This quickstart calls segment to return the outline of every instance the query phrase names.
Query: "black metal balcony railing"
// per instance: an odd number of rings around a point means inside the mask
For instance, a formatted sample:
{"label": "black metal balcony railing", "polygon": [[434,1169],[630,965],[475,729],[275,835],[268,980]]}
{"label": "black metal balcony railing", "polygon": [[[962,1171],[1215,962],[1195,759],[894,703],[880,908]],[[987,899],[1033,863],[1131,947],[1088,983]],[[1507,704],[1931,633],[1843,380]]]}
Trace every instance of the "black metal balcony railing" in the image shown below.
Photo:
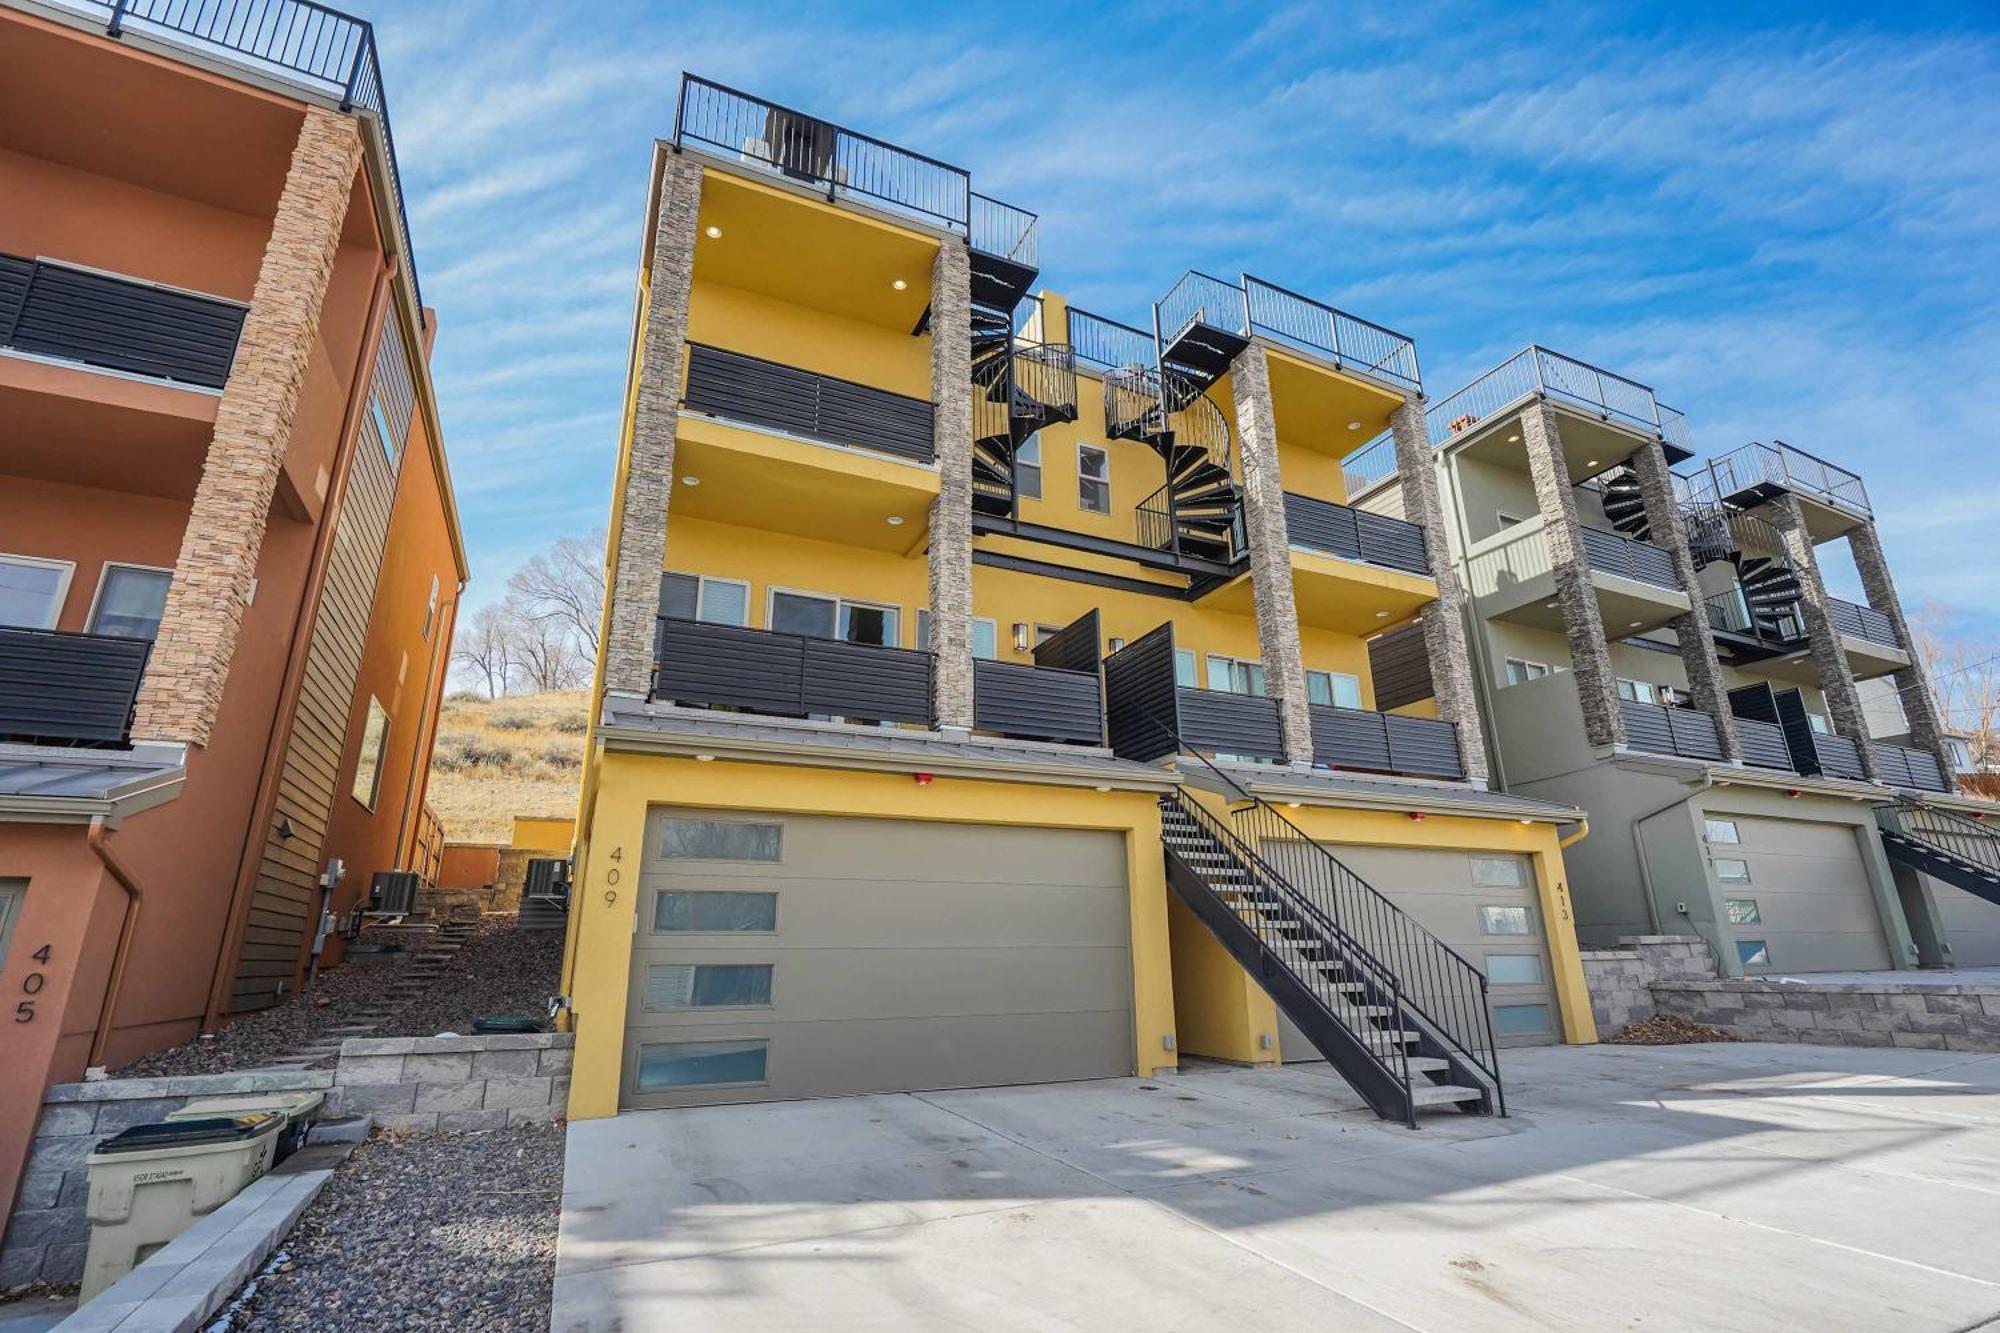
{"label": "black metal balcony railing", "polygon": [[970,195],[969,242],[971,248],[1031,269],[1039,269],[1038,216],[1030,212],[975,192]]}
{"label": "black metal balcony railing", "polygon": [[1344,369],[1357,370],[1410,390],[1421,389],[1420,374],[1413,339],[1325,304],[1245,274],[1244,289],[1249,329],[1322,356],[1330,356]]}
{"label": "black metal balcony railing", "polygon": [[1619,699],[1628,747],[1650,753],[1720,762],[1723,755],[1715,719],[1705,712],[1690,708],[1660,705],[1637,700]]}
{"label": "black metal balcony railing", "polygon": [[1828,598],[1829,615],[1834,627],[1839,633],[1900,650],[1904,646],[1896,633],[1893,621],[1887,616],[1871,607],[1835,598]]}
{"label": "black metal balcony railing", "polygon": [[844,193],[860,196],[923,220],[969,233],[971,193],[966,170],[691,74],[683,74],[674,132],[675,146],[691,142],[786,177],[827,189],[830,197]]}
{"label": "black metal balcony railing", "polygon": [[65,0],[68,4],[104,15],[109,35],[119,38],[128,31],[163,40],[201,55],[220,56],[253,72],[278,75],[326,97],[338,97],[341,111],[360,109],[373,114],[381,130],[399,237],[420,319],[423,308],[388,105],[371,23],[309,0]]}
{"label": "black metal balcony railing", "polygon": [[1129,367],[1155,368],[1156,350],[1152,335],[1138,328],[1099,316],[1075,307],[1067,310],[1068,336],[1078,360],[1099,371],[1114,371]]}
{"label": "black metal balcony railing", "polygon": [[1867,776],[1862,764],[1859,743],[1851,737],[1788,726],[1787,735],[1792,744],[1794,765],[1800,773],[1817,774],[1856,781],[1867,781]]}
{"label": "black metal balcony railing", "polygon": [[934,461],[933,404],[924,400],[702,344],[690,344],[685,406],[717,417],[776,429],[830,443],[855,446],[925,463]]}
{"label": "black metal balcony railing", "polygon": [[1457,780],[1464,779],[1464,769],[1456,726],[1440,720],[1317,704],[1309,705],[1315,766]]}
{"label": "black metal balcony railing", "polygon": [[0,347],[188,385],[220,390],[228,379],[247,310],[244,304],[60,263],[0,254]]}
{"label": "black metal balcony railing", "polygon": [[1777,724],[1737,716],[1734,720],[1744,763],[1750,766],[1768,768],[1783,771],[1793,771],[1793,761],[1783,728]]}
{"label": "black metal balcony railing", "polygon": [[928,725],[932,717],[932,659],[929,653],[772,631],[662,617],[656,622],[654,700],[801,717],[817,715]]}
{"label": "black metal balcony railing", "polygon": [[1891,786],[1908,789],[1944,792],[1951,790],[1950,784],[1936,756],[1928,751],[1876,741],[1873,748],[1880,780]]}
{"label": "black metal balcony railing", "polygon": [[1665,549],[1651,543],[1594,528],[1585,527],[1580,529],[1585,556],[1592,570],[1664,588],[1678,590],[1681,586],[1671,556]]}
{"label": "black metal balcony railing", "polygon": [[1794,492],[1862,518],[1872,517],[1870,502],[1860,476],[1779,440],[1771,444],[1752,442],[1711,460],[1685,479],[1685,500],[1697,504],[1712,504],[1724,501],[1760,502],[1783,492]]}
{"label": "black metal balcony railing", "polygon": [[1243,289],[1222,279],[1192,269],[1181,277],[1158,305],[1157,315],[1159,332],[1163,346],[1171,347],[1185,332],[1198,325],[1246,336],[1249,330]]}
{"label": "black metal balcony railing", "polygon": [[1284,498],[1289,539],[1294,545],[1420,575],[1431,575],[1424,533],[1420,526],[1397,518],[1288,492]]}
{"label": "black metal balcony railing", "polygon": [[0,738],[46,744],[120,747],[128,744],[133,710],[152,644],[147,639],[0,627]]}
{"label": "black metal balcony railing", "polygon": [[1099,745],[1103,743],[1103,709],[1100,677],[1096,671],[1074,670],[982,659],[974,661],[974,728],[1018,738]]}

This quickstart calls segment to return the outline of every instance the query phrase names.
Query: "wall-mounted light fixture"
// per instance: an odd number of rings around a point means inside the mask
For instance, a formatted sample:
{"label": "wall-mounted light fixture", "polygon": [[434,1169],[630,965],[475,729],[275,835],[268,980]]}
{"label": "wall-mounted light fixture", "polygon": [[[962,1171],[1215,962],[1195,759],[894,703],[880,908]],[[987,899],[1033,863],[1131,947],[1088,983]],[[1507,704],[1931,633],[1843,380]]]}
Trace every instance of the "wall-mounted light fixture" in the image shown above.
{"label": "wall-mounted light fixture", "polygon": [[1021,622],[1016,622],[1012,625],[1014,649],[1018,652],[1027,652],[1030,647],[1030,630],[1028,624]]}

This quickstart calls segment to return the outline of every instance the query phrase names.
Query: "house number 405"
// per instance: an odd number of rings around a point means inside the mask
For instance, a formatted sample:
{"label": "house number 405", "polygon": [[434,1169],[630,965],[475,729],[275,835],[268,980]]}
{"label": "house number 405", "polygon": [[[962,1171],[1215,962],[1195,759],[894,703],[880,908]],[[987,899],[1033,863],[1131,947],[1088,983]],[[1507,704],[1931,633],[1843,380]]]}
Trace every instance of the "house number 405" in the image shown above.
{"label": "house number 405", "polygon": [[[30,997],[34,997],[42,991],[46,983],[46,974],[40,971],[30,972],[23,980],[21,992]],[[19,1001],[14,1012],[14,1022],[23,1024],[33,1021],[36,1015],[36,1001],[32,998]],[[47,965],[52,955],[52,946],[45,944],[30,956],[37,963]]]}

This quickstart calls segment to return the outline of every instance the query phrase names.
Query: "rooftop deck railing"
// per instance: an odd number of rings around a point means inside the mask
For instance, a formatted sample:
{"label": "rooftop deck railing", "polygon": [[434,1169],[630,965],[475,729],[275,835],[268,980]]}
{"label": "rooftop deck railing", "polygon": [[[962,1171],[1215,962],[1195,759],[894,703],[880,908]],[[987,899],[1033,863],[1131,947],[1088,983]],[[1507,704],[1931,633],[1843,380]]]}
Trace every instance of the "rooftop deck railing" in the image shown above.
{"label": "rooftop deck railing", "polygon": [[1399,468],[1392,433],[1384,432],[1358,451],[1342,461],[1344,492],[1351,499],[1395,476]]}
{"label": "rooftop deck railing", "polygon": [[1312,299],[1246,274],[1243,289],[1250,330],[1302,348],[1314,354],[1331,357],[1344,368],[1360,371],[1410,390],[1420,390],[1420,374],[1413,339]]}
{"label": "rooftop deck railing", "polygon": [[1158,325],[1163,344],[1170,345],[1189,328],[1197,324],[1229,332],[1248,334],[1248,321],[1243,288],[1227,281],[1196,270],[1191,270],[1180,278],[1158,305]]}
{"label": "rooftop deck railing", "polygon": [[1100,371],[1136,366],[1150,368],[1157,366],[1156,350],[1152,335],[1142,330],[1072,306],[1067,309],[1069,339],[1078,361]]}
{"label": "rooftop deck railing", "polygon": [[969,242],[972,248],[1029,268],[1039,269],[1038,215],[981,194],[972,193],[970,197]]}
{"label": "rooftop deck railing", "polygon": [[1594,411],[1607,420],[1664,435],[1660,411],[1650,387],[1579,360],[1532,345],[1426,410],[1430,439],[1435,448],[1507,408],[1539,393]]}
{"label": "rooftop deck railing", "polygon": [[895,211],[970,235],[971,214],[970,174],[957,167],[692,74],[683,74],[674,132],[675,146],[691,143],[735,158],[740,162],[825,189],[831,198],[843,193],[866,198]]}
{"label": "rooftop deck railing", "polygon": [[1781,490],[1796,492],[1860,517],[1872,517],[1872,508],[1860,476],[1778,440],[1771,444],[1753,442],[1710,460],[1687,479],[1688,497],[1695,502],[1715,503],[1735,496]]}
{"label": "rooftop deck railing", "polygon": [[319,95],[338,98],[341,111],[364,110],[375,116],[382,133],[400,244],[407,261],[413,293],[420,315],[423,307],[386,94],[371,23],[309,0],[62,0],[66,5],[106,17],[108,35],[121,38],[128,31],[152,37],[306,87]]}

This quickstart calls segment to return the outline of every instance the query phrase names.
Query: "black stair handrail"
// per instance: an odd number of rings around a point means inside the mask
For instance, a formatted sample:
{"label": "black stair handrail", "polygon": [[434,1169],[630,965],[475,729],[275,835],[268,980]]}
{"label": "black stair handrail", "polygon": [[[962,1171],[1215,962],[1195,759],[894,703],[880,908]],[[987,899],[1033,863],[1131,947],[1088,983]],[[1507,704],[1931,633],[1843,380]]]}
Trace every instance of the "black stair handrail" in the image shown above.
{"label": "black stair handrail", "polygon": [[[1135,712],[1175,743],[1177,752],[1195,759],[1210,775],[1221,782],[1241,808],[1232,811],[1232,821],[1249,828],[1255,838],[1267,833],[1310,850],[1310,864],[1325,873],[1323,903],[1268,863],[1259,849],[1262,843],[1231,834],[1255,864],[1353,950],[1357,957],[1393,982],[1402,1004],[1440,1044],[1471,1064],[1492,1085],[1500,1115],[1506,1114],[1489,998],[1489,984],[1484,971],[1365,880],[1274,807],[1254,795],[1206,757],[1185,744],[1170,727],[1142,707]],[[1401,975],[1355,932],[1355,926],[1371,927],[1371,937],[1392,943],[1400,955],[1419,958],[1419,974],[1434,985],[1431,989],[1403,987]],[[1448,1003],[1427,1008],[1409,993],[1412,988]],[[1342,889],[1350,900],[1343,906]]]}
{"label": "black stair handrail", "polygon": [[1922,843],[1957,860],[1968,863],[2000,879],[2000,829],[1912,798],[1898,796],[1895,800],[1875,807],[1878,823],[1887,831]]}

